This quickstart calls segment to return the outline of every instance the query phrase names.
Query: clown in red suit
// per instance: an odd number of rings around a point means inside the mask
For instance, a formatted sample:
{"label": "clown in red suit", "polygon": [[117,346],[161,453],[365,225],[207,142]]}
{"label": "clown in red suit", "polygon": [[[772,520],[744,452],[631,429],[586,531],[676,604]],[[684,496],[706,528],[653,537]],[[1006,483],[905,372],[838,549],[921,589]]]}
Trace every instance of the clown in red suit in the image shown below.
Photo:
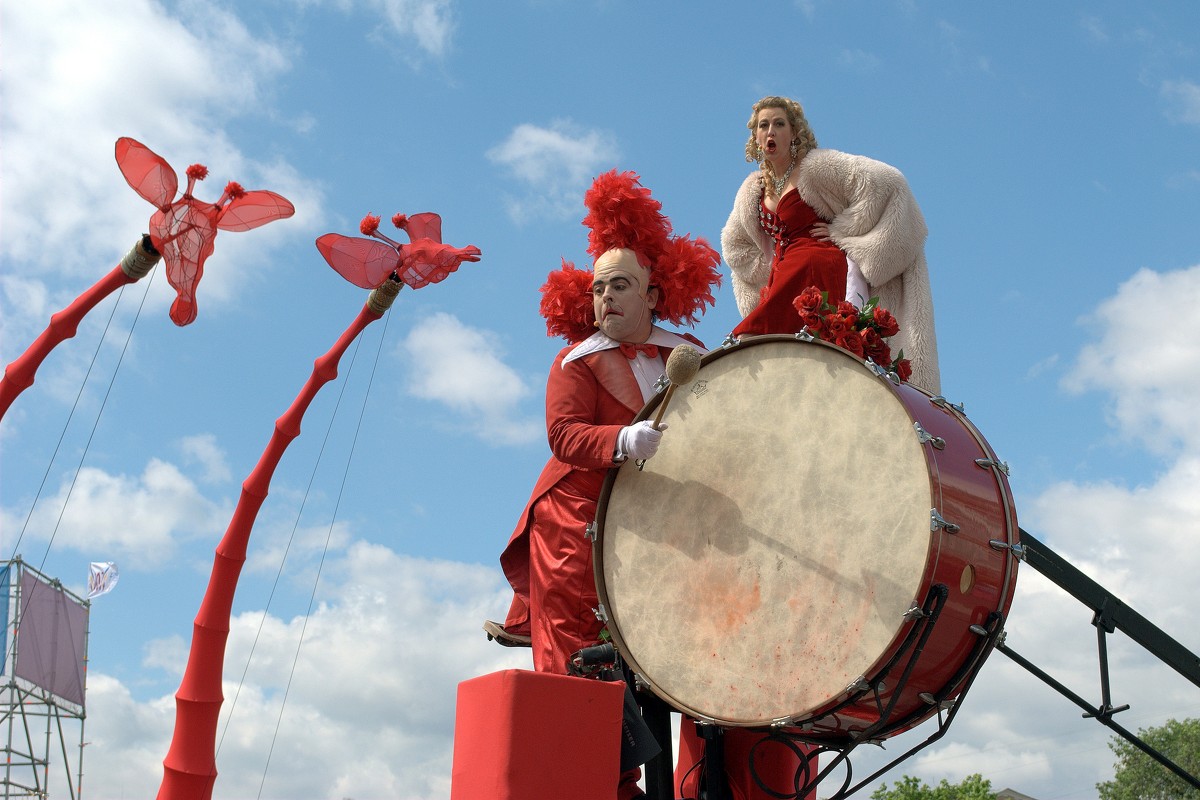
{"label": "clown in red suit", "polygon": [[653,384],[663,374],[666,356],[680,343],[700,344],[695,338],[671,333],[652,324],[652,312],[659,290],[649,284],[650,271],[640,265],[633,250],[619,249],[606,252],[595,264],[591,292],[600,329],[583,342],[562,349],[551,368],[546,391],[547,433],[552,456],[545,466],[501,560],[517,597],[505,626],[509,631],[529,626],[536,670],[566,674],[569,655],[599,642],[602,625],[593,610],[598,606],[590,542],[585,536],[586,526],[595,520],[598,498],[608,470],[627,460],[653,457],[666,426],[657,431],[650,421],[629,424],[654,393]]}
{"label": "clown in red suit", "polygon": [[[654,456],[666,426],[656,429],[650,421],[632,422],[653,393],[671,349],[686,342],[702,351],[696,338],[671,332],[654,323],[691,324],[713,300],[712,287],[719,284],[718,253],[702,239],[672,236],[670,222],[633,172],[600,175],[585,196],[590,254],[595,258],[593,270],[582,270],[565,261],[542,286],[541,310],[551,336],[563,336],[570,343],[556,357],[547,380],[546,421],[551,454],[500,560],[515,595],[504,625],[489,621],[484,628],[502,644],[531,644],[535,669],[565,675],[571,654],[601,642],[602,624],[594,614],[598,601],[587,525],[595,520],[599,495],[608,471],[629,459],[645,459]],[[617,797],[622,800],[640,796],[637,769],[622,773]]]}

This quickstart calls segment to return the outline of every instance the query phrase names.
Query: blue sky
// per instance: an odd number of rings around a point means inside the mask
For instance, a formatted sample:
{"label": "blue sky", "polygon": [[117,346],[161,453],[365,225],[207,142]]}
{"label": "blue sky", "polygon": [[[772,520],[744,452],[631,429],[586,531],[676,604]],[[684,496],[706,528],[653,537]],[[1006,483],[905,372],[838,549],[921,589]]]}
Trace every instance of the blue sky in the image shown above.
{"label": "blue sky", "polygon": [[[172,294],[157,272],[102,305],[50,357],[0,425],[0,538],[4,549],[82,592],[89,560],[116,560],[122,583],[91,607],[86,783],[90,798],[146,797],[159,786],[194,617],[240,487],[313,365],[350,323],[366,297],[324,265],[312,242],[326,231],[354,235],[364,213],[440,212],[446,242],[478,245],[484,256],[439,285],[403,294],[317,399],[275,476],[239,585],[226,665],[226,714],[239,695],[219,757],[216,796],[448,798],[455,687],[460,680],[529,661],[485,641],[478,625],[505,612],[507,592],[496,560],[547,454],[541,408],[546,369],[562,343],[546,338],[536,289],[562,259],[586,261],[581,196],[594,175],[612,168],[637,170],[681,231],[716,240],[747,166],[741,153],[750,103],[769,93],[800,99],[821,145],[886,160],[906,173],[926,217],[944,387],[1010,464],[1020,523],[1193,650],[1199,462],[1192,408],[1200,384],[1200,224],[1200,10],[1194,4],[838,2],[765,3],[735,14],[728,3],[394,0],[229,3],[51,0],[5,4],[0,32],[0,359],[10,363],[78,293],[111,269],[142,232],[153,209],[124,183],[112,156],[117,137],[136,137],[181,172],[197,161],[211,170],[196,194],[215,201],[227,180],[282,193],[296,205],[296,217],[245,233],[221,233],[198,290],[199,319],[181,330],[166,317]],[[988,662],[947,738],[889,775],[958,780],[972,771],[1040,799],[1089,798],[1112,771],[1105,730],[998,655]],[[1098,694],[1091,613],[1024,569],[1008,625],[1009,643],[1090,698]],[[1115,700],[1134,704],[1120,722],[1134,729],[1200,713],[1200,694],[1118,637],[1110,644]],[[738,320],[728,281],[694,333],[718,343]],[[296,669],[269,764],[266,757],[292,662]]]}

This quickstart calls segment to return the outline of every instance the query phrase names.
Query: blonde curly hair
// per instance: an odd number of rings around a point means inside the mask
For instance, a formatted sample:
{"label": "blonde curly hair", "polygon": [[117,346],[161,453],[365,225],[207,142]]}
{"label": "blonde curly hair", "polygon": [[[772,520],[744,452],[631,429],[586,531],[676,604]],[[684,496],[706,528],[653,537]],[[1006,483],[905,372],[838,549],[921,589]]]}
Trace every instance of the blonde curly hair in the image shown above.
{"label": "blonde curly hair", "polygon": [[796,101],[782,96],[767,96],[756,102],[752,107],[752,112],[747,124],[750,133],[744,149],[746,161],[751,163],[758,162],[763,173],[762,177],[764,190],[773,193],[774,172],[769,161],[762,157],[755,140],[755,131],[758,115],[763,109],[782,109],[785,113],[794,133],[792,142],[797,148],[796,158],[801,159],[810,151],[818,147],[816,138],[804,114],[803,107]]}

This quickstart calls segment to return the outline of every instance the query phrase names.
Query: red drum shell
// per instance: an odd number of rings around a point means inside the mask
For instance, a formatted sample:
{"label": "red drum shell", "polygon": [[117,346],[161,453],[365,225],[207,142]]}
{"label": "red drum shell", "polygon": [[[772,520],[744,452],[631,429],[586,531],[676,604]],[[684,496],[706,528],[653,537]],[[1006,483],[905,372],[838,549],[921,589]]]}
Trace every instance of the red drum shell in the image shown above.
{"label": "red drum shell", "polygon": [[[594,560],[599,597],[614,641],[628,664],[653,692],[681,712],[728,727],[787,725],[817,739],[847,739],[871,727],[875,739],[895,735],[936,713],[938,702],[954,698],[981,664],[979,634],[971,626],[996,624],[1007,615],[1016,578],[1016,560],[1001,546],[1018,543],[1016,514],[1005,475],[986,440],[957,409],[908,384],[897,385],[846,351],[824,342],[776,335],[749,337],[706,355],[692,384],[676,388],[662,419],[669,425],[657,454],[640,467],[631,461],[610,473],[599,502]],[[944,587],[945,601],[903,686],[895,691],[920,622],[911,614]],[[662,400],[661,393],[638,416],[649,418]],[[878,708],[893,708],[882,726]]]}

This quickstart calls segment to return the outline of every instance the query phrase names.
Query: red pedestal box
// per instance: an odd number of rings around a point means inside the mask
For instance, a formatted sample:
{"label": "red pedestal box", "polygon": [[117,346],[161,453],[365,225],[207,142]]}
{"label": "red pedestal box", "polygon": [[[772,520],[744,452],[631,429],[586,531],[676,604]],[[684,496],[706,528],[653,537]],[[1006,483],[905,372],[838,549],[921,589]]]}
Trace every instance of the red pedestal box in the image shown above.
{"label": "red pedestal box", "polygon": [[522,670],[505,670],[462,682],[458,686],[452,778],[451,800],[615,800],[618,785],[624,684]]}

